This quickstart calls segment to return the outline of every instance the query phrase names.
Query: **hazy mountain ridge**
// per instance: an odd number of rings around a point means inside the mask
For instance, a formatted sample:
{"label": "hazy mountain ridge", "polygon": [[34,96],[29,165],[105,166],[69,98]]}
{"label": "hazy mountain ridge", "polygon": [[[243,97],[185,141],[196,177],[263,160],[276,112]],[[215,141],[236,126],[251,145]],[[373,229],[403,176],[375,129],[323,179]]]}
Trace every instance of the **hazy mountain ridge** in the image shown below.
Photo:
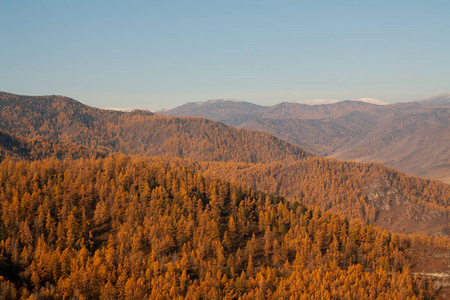
{"label": "hazy mountain ridge", "polygon": [[378,118],[368,113],[356,111],[335,118],[315,119],[253,119],[241,125],[241,127],[250,129],[266,131],[287,141],[308,149],[313,152],[325,156],[329,155],[343,146],[352,139],[364,133],[372,125],[379,122]]}
{"label": "hazy mountain ridge", "polygon": [[[324,105],[333,104],[345,101],[346,100],[328,99],[314,99],[310,100],[306,100],[296,101],[294,103],[309,105]],[[378,105],[386,105],[389,103],[373,98],[358,98],[360,99],[350,100],[348,101],[357,101]]]}
{"label": "hazy mountain ridge", "polygon": [[205,101],[201,106],[194,103],[189,103],[170,110],[159,112],[162,114],[172,116],[192,116],[208,118],[225,123],[232,126],[239,126],[246,122],[256,118],[277,119],[319,119],[331,116],[339,116],[350,112],[359,111],[375,110],[374,105],[359,101],[344,101],[327,105],[308,105],[290,102],[284,102],[271,106],[262,106],[246,102],[235,102],[229,101],[211,102]]}
{"label": "hazy mountain ridge", "polygon": [[[450,107],[430,107],[426,109],[403,112],[398,112],[394,115],[384,119],[374,128],[366,132],[356,140],[350,141],[335,152],[332,156],[363,161],[378,161],[411,174],[432,178],[438,178],[448,182],[450,178],[450,169],[447,169],[450,159]],[[446,169],[443,173],[442,168]]]}
{"label": "hazy mountain ridge", "polygon": [[223,100],[210,100],[205,102],[196,102],[190,103],[168,110],[157,112],[164,115],[175,116],[205,117],[204,115],[212,116],[208,119],[211,119],[233,126],[238,126],[250,119],[261,117],[261,113],[265,107],[247,102]]}
{"label": "hazy mountain ridge", "polygon": [[444,104],[450,104],[450,92],[439,95],[423,98],[418,99],[415,101],[424,104],[439,104],[437,105]]}
{"label": "hazy mountain ridge", "polygon": [[[435,178],[450,182],[450,170],[447,165],[450,158],[450,143],[446,142],[450,137],[449,125],[450,115],[450,104],[444,104],[434,105],[431,97],[426,102],[408,102],[381,106],[368,103],[353,101],[346,101],[324,105],[306,105],[285,102],[269,107],[260,107],[254,112],[242,110],[233,110],[231,105],[226,111],[212,103],[204,105],[200,108],[188,114],[214,119],[219,114],[221,121],[234,126],[251,129],[265,131],[320,155],[324,155],[340,158],[369,161],[377,161],[414,175]],[[169,115],[178,114],[180,110],[164,112]],[[448,93],[436,97],[442,100]],[[235,114],[239,116],[240,122],[236,122]],[[189,109],[184,106],[185,111]]]}

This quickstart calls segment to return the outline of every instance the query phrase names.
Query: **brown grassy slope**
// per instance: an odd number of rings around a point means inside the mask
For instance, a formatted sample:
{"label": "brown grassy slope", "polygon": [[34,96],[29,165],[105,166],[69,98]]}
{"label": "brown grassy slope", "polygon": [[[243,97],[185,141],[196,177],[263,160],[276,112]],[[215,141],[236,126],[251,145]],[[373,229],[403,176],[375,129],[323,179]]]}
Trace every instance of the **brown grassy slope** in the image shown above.
{"label": "brown grassy slope", "polygon": [[416,103],[410,103],[377,107],[370,111],[356,111],[343,115],[314,119],[306,118],[294,119],[254,119],[242,125],[243,128],[262,130],[293,143],[300,145],[306,149],[322,155],[359,161],[376,161],[414,175],[430,178],[440,179],[450,183],[450,105],[423,105]]}
{"label": "brown grassy slope", "polygon": [[373,126],[378,123],[378,119],[367,112],[353,112],[346,115],[335,118],[317,119],[256,119],[251,120],[241,125],[244,128],[256,130],[261,130],[269,133],[282,139],[305,148],[322,156],[326,156],[332,154],[338,149],[369,130]]}
{"label": "brown grassy slope", "polygon": [[372,130],[357,139],[353,139],[332,154],[335,157],[358,160],[359,161],[377,161],[401,170],[408,173],[424,177],[433,177],[449,182],[450,176],[450,107],[441,106],[432,108],[413,114],[406,114],[400,115],[387,119]]}

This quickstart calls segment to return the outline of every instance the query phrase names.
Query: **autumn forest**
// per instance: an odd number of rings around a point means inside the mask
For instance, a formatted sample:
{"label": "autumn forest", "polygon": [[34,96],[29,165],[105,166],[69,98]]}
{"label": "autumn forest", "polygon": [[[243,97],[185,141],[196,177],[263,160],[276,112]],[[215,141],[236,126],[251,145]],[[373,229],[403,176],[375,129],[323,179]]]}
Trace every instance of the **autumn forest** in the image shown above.
{"label": "autumn forest", "polygon": [[97,109],[61,96],[34,97],[0,93],[0,299],[435,299],[450,296],[447,282],[427,274],[449,272],[450,266],[450,186],[440,181],[413,177],[376,163],[360,163],[324,158],[263,132],[240,129],[202,118],[163,116],[146,111],[120,112]]}

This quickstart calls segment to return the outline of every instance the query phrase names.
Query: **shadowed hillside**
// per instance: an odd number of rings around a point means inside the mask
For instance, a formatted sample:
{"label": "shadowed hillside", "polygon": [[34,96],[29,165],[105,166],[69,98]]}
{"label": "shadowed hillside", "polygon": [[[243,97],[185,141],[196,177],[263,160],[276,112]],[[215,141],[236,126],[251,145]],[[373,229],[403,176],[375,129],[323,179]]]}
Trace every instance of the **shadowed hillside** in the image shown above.
{"label": "shadowed hillside", "polygon": [[98,152],[76,144],[64,144],[53,141],[30,139],[12,135],[0,129],[0,162],[7,157],[10,157],[15,159],[34,160],[48,158],[71,159],[91,157],[104,157],[105,153]]}

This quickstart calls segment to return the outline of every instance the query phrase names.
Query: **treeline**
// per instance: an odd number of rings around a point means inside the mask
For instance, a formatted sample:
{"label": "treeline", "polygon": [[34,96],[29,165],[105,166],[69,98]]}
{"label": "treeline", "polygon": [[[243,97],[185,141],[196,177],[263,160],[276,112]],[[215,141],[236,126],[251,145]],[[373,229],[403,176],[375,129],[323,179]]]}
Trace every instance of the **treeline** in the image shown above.
{"label": "treeline", "polygon": [[417,238],[393,234],[317,208],[309,208],[298,202],[291,203],[280,197],[255,191],[249,188],[203,177],[176,159],[146,159],[112,154],[105,158],[70,160],[49,159],[35,162],[15,161],[7,159],[0,163],[0,272],[0,298],[52,298],[109,299],[113,298],[132,299],[156,298],[185,299],[253,299],[257,298],[334,299],[433,299],[436,294],[432,284],[411,274],[406,252],[413,244],[430,243],[449,248],[448,239]]}

